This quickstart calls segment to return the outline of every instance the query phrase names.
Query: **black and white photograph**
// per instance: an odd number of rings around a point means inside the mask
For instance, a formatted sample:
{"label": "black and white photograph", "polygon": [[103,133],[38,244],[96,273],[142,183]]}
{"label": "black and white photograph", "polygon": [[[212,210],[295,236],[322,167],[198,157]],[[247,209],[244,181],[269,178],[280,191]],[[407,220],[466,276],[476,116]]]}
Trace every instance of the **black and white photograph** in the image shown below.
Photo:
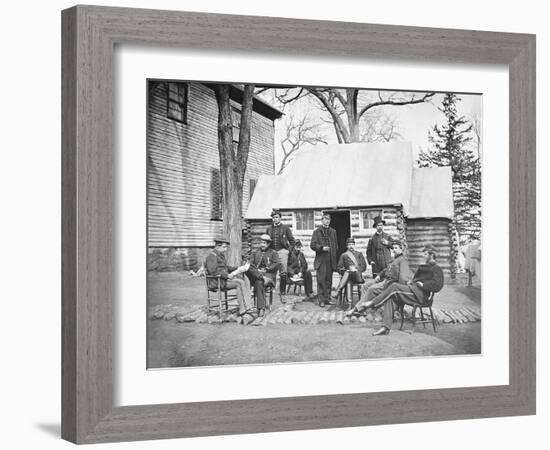
{"label": "black and white photograph", "polygon": [[482,212],[482,164],[483,152],[482,95],[478,93],[408,91],[397,85],[393,91],[364,87],[297,86],[186,80],[148,79],[147,92],[147,368],[162,368],[469,355],[481,354]]}

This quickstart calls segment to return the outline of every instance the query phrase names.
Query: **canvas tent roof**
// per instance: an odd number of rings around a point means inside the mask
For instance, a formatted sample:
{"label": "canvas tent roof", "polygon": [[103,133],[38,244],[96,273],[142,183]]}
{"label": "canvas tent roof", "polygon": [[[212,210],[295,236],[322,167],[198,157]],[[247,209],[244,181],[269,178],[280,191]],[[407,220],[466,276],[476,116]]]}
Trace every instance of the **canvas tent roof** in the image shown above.
{"label": "canvas tent roof", "polygon": [[[319,146],[301,150],[281,176],[260,176],[246,214],[247,219],[267,219],[272,208],[289,209],[316,209],[377,206],[395,204],[403,205],[405,216],[410,211],[417,215],[426,213],[424,209],[443,215],[431,215],[430,217],[452,217],[452,191],[448,200],[445,196],[446,188],[445,173],[440,171],[433,179],[442,185],[432,186],[436,190],[443,187],[442,194],[431,194],[430,208],[424,207],[424,203],[415,197],[414,190],[419,189],[425,193],[429,193],[432,178],[430,174],[433,169],[414,169],[420,171],[413,180],[413,155],[410,143],[400,142],[382,144],[366,143],[344,144]],[[439,206],[440,197],[444,197],[445,208]],[[449,200],[451,205],[451,215],[447,216]],[[416,206],[411,209],[411,202]]]}
{"label": "canvas tent roof", "polygon": [[446,167],[422,168],[413,168],[410,208],[408,215],[409,218],[424,218],[440,217],[452,219],[454,214],[453,196],[452,189],[452,175],[451,166]]}

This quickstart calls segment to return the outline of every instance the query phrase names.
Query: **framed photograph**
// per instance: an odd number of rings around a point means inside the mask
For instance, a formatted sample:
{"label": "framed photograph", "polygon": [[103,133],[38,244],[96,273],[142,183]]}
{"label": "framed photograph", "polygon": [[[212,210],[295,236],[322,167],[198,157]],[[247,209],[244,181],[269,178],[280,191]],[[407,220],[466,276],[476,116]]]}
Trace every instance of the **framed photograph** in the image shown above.
{"label": "framed photograph", "polygon": [[62,436],[70,442],[85,443],[168,438],[535,414],[535,39],[534,35],[87,6],[76,6],[62,12],[63,160]]}

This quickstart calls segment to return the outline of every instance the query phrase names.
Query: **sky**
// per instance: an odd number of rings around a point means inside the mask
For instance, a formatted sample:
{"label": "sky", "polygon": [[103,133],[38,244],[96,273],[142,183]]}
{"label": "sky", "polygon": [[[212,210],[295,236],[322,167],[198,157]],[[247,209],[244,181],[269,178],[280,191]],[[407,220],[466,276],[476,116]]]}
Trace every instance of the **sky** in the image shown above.
{"label": "sky", "polygon": [[[415,158],[422,148],[429,148],[430,144],[428,138],[429,132],[435,124],[444,124],[445,116],[438,109],[441,105],[444,94],[436,94],[429,103],[401,106],[382,106],[376,108],[392,116],[397,126],[397,130],[400,136],[398,140],[411,142]],[[326,115],[318,108],[316,99],[288,103],[284,108],[285,117],[292,115],[297,118],[307,114],[308,121],[321,124],[321,132],[329,144],[338,143],[332,124],[322,124],[322,118]],[[460,101],[456,104],[459,114],[468,117],[482,117],[482,96],[478,94],[459,94]],[[275,122],[275,161],[276,171],[278,171],[282,157],[281,142],[286,133],[285,119],[280,119]],[[263,99],[273,102],[268,95],[262,95]],[[302,148],[306,148],[309,144],[305,144]]]}

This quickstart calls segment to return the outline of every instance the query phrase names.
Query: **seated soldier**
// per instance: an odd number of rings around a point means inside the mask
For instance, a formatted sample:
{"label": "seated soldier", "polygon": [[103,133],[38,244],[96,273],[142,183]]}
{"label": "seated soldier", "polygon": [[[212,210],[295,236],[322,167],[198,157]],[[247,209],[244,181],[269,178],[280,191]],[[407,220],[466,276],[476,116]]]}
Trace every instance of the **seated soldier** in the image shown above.
{"label": "seated soldier", "polygon": [[404,304],[415,306],[421,306],[426,305],[430,294],[434,292],[438,292],[442,289],[444,281],[442,269],[436,264],[437,250],[433,245],[429,244],[424,249],[425,263],[419,266],[413,278],[413,280],[406,284],[396,283],[391,284],[379,294],[371,300],[364,304],[364,308],[384,306],[384,325],[378,330],[373,333],[373,335],[382,335],[389,334],[393,321],[394,301],[398,307]]}
{"label": "seated soldier", "polygon": [[297,281],[301,278],[304,282],[306,296],[306,300],[309,300],[313,298],[312,279],[312,274],[308,269],[308,265],[304,254],[302,250],[302,244],[300,240],[296,240],[293,250],[290,252],[289,257],[288,270],[292,281]]}
{"label": "seated soldier", "polygon": [[[248,283],[244,280],[236,277],[235,271],[239,268],[227,266],[225,255],[230,244],[229,240],[223,237],[215,238],[215,246],[208,254],[205,261],[205,271],[208,276],[220,276],[220,288],[223,290],[235,289],[239,306],[239,314],[243,315],[252,311],[253,307],[250,295],[250,289]],[[207,283],[208,289],[217,290],[218,286],[217,280],[213,279],[207,279]]]}
{"label": "seated soldier", "polygon": [[412,273],[409,267],[408,262],[403,253],[403,245],[400,241],[392,240],[392,249],[393,259],[389,266],[378,274],[373,281],[364,285],[360,302],[357,303],[354,308],[348,311],[346,315],[351,315],[356,312],[360,312],[364,310],[364,304],[372,299],[379,294],[391,284],[396,283],[407,284],[412,277]]}
{"label": "seated soldier", "polygon": [[348,299],[351,299],[351,283],[362,283],[364,282],[362,274],[366,269],[366,262],[362,254],[355,250],[355,241],[353,237],[351,237],[346,240],[347,249],[340,257],[338,262],[337,269],[342,276],[339,284],[337,288],[337,292],[338,296],[341,295],[342,290],[347,287],[348,289]]}
{"label": "seated soldier", "polygon": [[261,317],[265,314],[265,287],[270,285],[275,288],[276,280],[276,275],[280,265],[279,256],[277,252],[270,247],[271,241],[271,237],[266,234],[261,235],[260,248],[253,251],[249,259],[250,265],[246,273],[247,276],[254,288],[254,292],[256,299],[256,306]]}

